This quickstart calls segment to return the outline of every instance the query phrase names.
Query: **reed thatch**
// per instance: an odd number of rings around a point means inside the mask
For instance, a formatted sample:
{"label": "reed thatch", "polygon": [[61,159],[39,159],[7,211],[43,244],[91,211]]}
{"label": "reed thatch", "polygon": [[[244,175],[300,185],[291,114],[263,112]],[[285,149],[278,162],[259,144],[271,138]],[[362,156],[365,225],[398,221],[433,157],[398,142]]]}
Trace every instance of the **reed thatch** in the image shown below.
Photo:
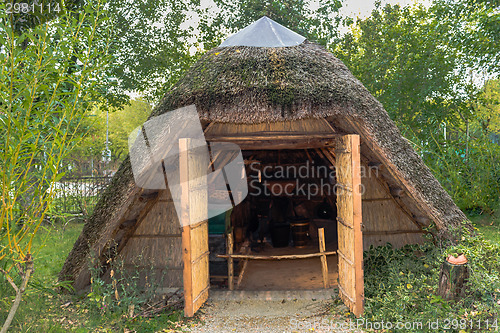
{"label": "reed thatch", "polygon": [[[434,221],[444,237],[451,237],[447,231],[450,226],[457,226],[467,219],[399,131],[382,106],[350,72],[344,64],[321,46],[307,41],[297,46],[276,48],[248,47],[220,47],[207,52],[177,83],[166,95],[152,113],[153,117],[183,106],[195,104],[201,119],[210,122],[250,124],[312,118],[336,117],[342,126],[343,122],[355,124],[363,141],[378,149],[383,157],[404,180],[420,207],[424,207],[428,218]],[[130,162],[128,158],[121,165],[112,182],[97,205],[69,256],[60,274],[60,278],[74,280],[77,288],[88,283],[87,258],[91,251],[100,252],[134,203],[140,190],[136,188],[131,170]],[[353,132],[352,126],[345,125],[344,131]]]}

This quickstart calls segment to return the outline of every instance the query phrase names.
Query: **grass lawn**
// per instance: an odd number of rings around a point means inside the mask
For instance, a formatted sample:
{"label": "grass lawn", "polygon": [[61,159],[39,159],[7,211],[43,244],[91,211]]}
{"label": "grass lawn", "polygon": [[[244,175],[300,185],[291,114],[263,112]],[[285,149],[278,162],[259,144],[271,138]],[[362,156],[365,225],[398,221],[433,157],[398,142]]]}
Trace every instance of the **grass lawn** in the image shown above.
{"label": "grass lawn", "polygon": [[[65,332],[69,331],[80,332],[126,332],[130,331],[143,332],[171,332],[178,331],[189,325],[193,321],[183,318],[182,310],[167,311],[153,318],[143,318],[139,317],[131,319],[124,315],[113,313],[103,313],[91,306],[86,295],[77,296],[60,293],[57,282],[57,276],[67,256],[71,250],[83,227],[83,224],[77,223],[66,226],[65,230],[52,227],[47,227],[39,233],[34,245],[35,271],[29,287],[18,310],[10,330],[12,332]],[[12,302],[14,293],[10,285],[0,276],[0,323],[4,322]]]}
{"label": "grass lawn", "polygon": [[500,209],[498,209],[496,214],[492,215],[472,214],[468,216],[471,220],[476,228],[485,236],[485,238],[500,244]]}

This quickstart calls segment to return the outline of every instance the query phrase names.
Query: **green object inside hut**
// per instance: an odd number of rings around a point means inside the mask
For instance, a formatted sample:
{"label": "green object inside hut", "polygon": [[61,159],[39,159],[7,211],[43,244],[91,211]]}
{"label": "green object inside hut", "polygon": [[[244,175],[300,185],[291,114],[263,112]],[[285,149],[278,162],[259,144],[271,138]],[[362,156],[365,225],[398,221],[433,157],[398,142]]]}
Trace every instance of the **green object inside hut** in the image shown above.
{"label": "green object inside hut", "polygon": [[[208,219],[208,226],[209,234],[225,234],[226,230],[226,218],[227,212],[225,212],[218,215],[212,217]],[[210,215],[210,211],[209,209],[209,213]]]}

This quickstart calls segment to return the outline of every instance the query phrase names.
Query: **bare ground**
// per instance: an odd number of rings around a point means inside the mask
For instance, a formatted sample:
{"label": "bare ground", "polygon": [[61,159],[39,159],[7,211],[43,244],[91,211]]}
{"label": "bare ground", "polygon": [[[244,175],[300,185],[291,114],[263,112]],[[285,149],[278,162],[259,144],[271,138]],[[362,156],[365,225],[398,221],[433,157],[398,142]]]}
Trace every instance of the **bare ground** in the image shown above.
{"label": "bare ground", "polygon": [[357,332],[357,330],[349,329],[349,320],[344,316],[348,311],[346,307],[333,300],[316,300],[312,299],[270,300],[244,299],[246,300],[210,300],[200,311],[200,323],[191,328],[188,332],[204,333],[249,332],[276,333],[287,332]]}

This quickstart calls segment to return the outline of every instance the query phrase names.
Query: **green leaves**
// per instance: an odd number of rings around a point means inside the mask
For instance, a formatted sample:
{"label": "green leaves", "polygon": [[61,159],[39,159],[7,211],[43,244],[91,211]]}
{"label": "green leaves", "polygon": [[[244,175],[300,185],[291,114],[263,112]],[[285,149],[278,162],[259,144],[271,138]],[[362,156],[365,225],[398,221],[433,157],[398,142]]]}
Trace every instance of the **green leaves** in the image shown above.
{"label": "green leaves", "polygon": [[[130,100],[129,104],[120,109],[109,108],[109,147],[111,151],[111,158],[114,163],[118,163],[122,161],[128,153],[128,137],[131,132],[146,121],[151,112],[151,105],[145,101],[138,99]],[[85,137],[68,158],[75,164],[83,161],[94,160],[96,163],[102,159],[101,153],[105,149],[106,127],[106,110],[97,106],[92,112],[94,117],[89,117],[85,119],[81,125],[81,130],[85,133]]]}
{"label": "green leaves", "polygon": [[165,0],[157,1],[151,1],[114,0],[108,3],[110,11],[113,15],[107,25],[113,26],[113,37],[110,41],[108,47],[115,58],[113,67],[107,72],[107,76],[117,79],[114,84],[114,88],[109,90],[110,101],[113,106],[119,106],[128,99],[124,93],[132,91],[140,92],[150,100],[158,100],[172,84],[176,82],[181,72],[191,64],[193,59],[190,53],[190,48],[193,44],[193,37],[192,30],[188,27],[190,23],[189,19],[190,1]]}
{"label": "green leaves", "polygon": [[462,52],[467,66],[479,70],[484,70],[489,72],[498,73],[500,66],[500,15],[498,12],[499,4],[498,0],[481,0],[477,1],[467,0],[435,0],[433,6],[433,10],[436,14],[436,19],[453,27],[450,33],[444,35],[443,37],[448,39],[451,45]]}
{"label": "green leaves", "polygon": [[[371,321],[414,322],[424,322],[423,328],[419,331],[428,332],[426,322],[442,318],[450,320],[471,320],[470,314],[475,313],[474,320],[484,320],[498,317],[500,310],[497,301],[500,296],[500,278],[499,274],[500,256],[499,245],[484,240],[482,236],[469,234],[467,228],[463,230],[464,237],[460,245],[449,249],[441,248],[428,241],[422,245],[408,245],[400,249],[393,249],[391,245],[372,247],[364,253],[364,274],[366,303],[364,316]],[[459,301],[446,301],[436,294],[438,288],[440,269],[445,254],[458,250],[466,254],[469,261],[470,275],[465,296]],[[405,332],[407,329],[393,327],[395,332]]]}
{"label": "green leaves", "polygon": [[106,48],[106,29],[99,25],[107,15],[100,0],[86,2],[81,12],[66,11],[48,21],[38,23],[20,31],[12,23],[5,11],[5,4],[0,4],[0,29],[3,49],[0,53],[0,123],[2,127],[0,134],[0,190],[2,198],[0,209],[0,243],[8,245],[0,249],[0,259],[10,271],[14,263],[33,253],[31,244],[42,221],[52,197],[51,192],[52,184],[61,178],[61,162],[70,149],[80,138],[79,125],[84,114],[91,104],[103,99],[98,87],[106,82],[98,80],[109,66],[111,59]]}
{"label": "green leaves", "polygon": [[369,18],[358,21],[353,31],[345,36],[335,51],[351,70],[383,104],[391,116],[402,129],[410,128],[414,131],[406,134],[410,136],[414,133],[418,138],[427,138],[429,131],[434,131],[442,122],[450,117],[451,110],[446,105],[448,98],[453,91],[455,83],[452,78],[456,69],[455,54],[443,44],[441,33],[442,27],[432,19],[432,13],[424,7],[416,6],[411,8],[388,5],[382,8],[378,6]]}

